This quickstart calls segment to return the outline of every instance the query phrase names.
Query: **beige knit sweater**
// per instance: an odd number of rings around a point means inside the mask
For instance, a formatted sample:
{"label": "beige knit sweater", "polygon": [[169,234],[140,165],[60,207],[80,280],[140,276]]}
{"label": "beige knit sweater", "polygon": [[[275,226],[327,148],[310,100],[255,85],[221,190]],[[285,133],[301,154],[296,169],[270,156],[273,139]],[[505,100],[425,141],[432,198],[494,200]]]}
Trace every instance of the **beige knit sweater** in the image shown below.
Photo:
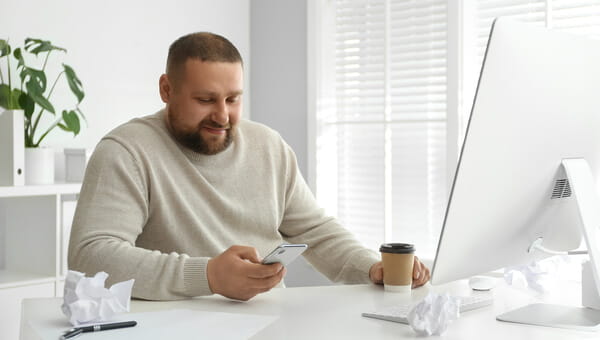
{"label": "beige knit sweater", "polygon": [[262,125],[244,120],[240,121],[236,137],[228,149],[216,155],[209,156],[196,153],[178,144],[165,127],[162,110],[155,114],[133,120],[116,128],[101,140],[88,164],[73,223],[69,248],[69,268],[91,275],[103,270],[109,274],[107,285],[134,278],[133,297],[155,300],[168,300],[211,294],[206,275],[207,261],[233,245],[254,246],[262,257],[280,243],[305,243],[310,245],[304,256],[320,271],[333,281],[352,283],[368,283],[368,269],[380,259],[376,253],[365,248],[333,218],[328,216],[318,207],[312,194],[298,170],[294,153],[276,132]]}

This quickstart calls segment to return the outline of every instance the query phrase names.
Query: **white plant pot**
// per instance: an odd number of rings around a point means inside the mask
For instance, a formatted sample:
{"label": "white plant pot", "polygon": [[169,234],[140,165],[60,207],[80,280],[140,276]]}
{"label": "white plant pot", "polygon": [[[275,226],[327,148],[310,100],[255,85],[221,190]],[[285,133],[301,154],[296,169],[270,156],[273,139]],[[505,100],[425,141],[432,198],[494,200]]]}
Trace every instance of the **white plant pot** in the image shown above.
{"label": "white plant pot", "polygon": [[53,149],[46,147],[39,147],[37,148],[25,148],[25,184],[30,185],[50,184],[54,183],[54,153]]}

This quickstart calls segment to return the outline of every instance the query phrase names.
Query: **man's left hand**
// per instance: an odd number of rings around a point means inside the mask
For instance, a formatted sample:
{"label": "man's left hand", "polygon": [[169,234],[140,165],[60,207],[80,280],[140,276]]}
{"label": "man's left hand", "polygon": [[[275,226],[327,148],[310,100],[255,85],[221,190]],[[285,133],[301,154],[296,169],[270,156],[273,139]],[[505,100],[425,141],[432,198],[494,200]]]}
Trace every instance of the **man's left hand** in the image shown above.
{"label": "man's left hand", "polygon": [[[417,256],[414,257],[412,288],[415,288],[421,286],[430,280],[430,270],[424,264],[420,262]],[[370,268],[369,275],[371,281],[376,284],[383,284],[383,279],[384,275],[382,261],[376,263]]]}

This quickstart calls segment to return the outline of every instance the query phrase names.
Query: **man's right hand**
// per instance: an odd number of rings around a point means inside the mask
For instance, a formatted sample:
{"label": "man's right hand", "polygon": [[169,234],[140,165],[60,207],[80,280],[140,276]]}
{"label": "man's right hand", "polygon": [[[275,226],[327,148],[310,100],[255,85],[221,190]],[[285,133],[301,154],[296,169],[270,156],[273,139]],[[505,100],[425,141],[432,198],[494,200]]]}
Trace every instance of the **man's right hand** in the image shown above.
{"label": "man's right hand", "polygon": [[210,289],[213,293],[222,295],[229,298],[246,301],[260,293],[268,291],[279,283],[285,277],[286,270],[280,263],[265,265],[261,264],[257,250],[253,247],[241,246],[232,246],[221,254],[209,260],[207,266],[207,276]]}

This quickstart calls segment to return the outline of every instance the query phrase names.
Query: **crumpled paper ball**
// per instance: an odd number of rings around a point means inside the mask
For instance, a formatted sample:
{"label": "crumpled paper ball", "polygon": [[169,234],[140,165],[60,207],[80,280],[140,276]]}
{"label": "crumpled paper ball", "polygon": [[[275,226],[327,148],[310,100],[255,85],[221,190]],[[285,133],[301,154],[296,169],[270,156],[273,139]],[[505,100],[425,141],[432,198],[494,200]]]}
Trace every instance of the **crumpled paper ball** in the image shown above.
{"label": "crumpled paper ball", "polygon": [[134,279],[117,283],[112,286],[108,289],[104,287],[105,281],[108,276],[107,272],[99,272],[93,277],[85,277],[85,274],[75,271],[69,271],[65,280],[63,303],[61,307],[63,312],[67,317],[72,325],[77,326],[84,323],[109,321],[113,316],[119,313],[128,312],[130,307],[130,300]]}
{"label": "crumpled paper ball", "polygon": [[548,291],[552,291],[555,287],[558,273],[563,273],[565,268],[570,262],[569,258],[566,256],[555,256],[525,265],[514,266],[506,267],[504,271],[504,278],[506,283],[513,286],[526,288],[526,286],[540,293],[544,293]]}
{"label": "crumpled paper ball", "polygon": [[408,320],[410,325],[419,336],[441,335],[452,321],[458,319],[460,315],[460,298],[446,294],[439,294],[431,292],[408,313]]}

